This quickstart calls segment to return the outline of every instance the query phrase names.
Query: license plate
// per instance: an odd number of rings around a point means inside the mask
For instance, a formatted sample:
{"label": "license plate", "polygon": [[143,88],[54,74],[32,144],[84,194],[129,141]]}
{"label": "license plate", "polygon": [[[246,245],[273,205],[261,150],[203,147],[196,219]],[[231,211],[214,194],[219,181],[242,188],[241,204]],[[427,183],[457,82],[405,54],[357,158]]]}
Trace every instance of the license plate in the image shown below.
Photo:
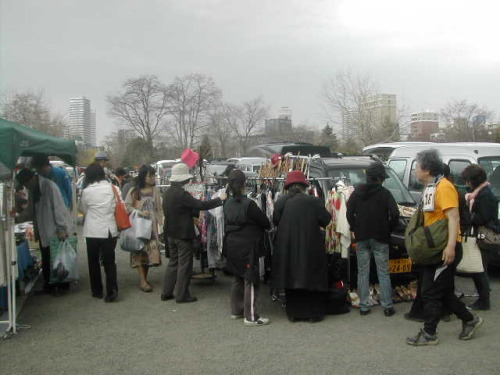
{"label": "license plate", "polygon": [[412,264],[411,259],[407,258],[403,258],[399,259],[390,259],[389,262],[390,273],[402,273],[411,272],[412,268]]}

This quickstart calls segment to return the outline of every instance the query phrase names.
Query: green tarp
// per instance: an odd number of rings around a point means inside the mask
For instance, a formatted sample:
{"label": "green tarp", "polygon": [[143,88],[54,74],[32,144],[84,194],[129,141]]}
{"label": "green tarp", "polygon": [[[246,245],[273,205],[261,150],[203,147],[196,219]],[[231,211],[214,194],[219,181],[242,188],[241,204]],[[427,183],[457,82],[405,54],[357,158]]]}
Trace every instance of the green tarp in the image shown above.
{"label": "green tarp", "polygon": [[34,129],[0,118],[0,162],[5,167],[11,170],[15,167],[17,160],[20,156],[30,156],[41,153],[50,156],[56,156],[60,158],[70,165],[75,166],[76,162],[77,149],[74,141],[55,137]]}

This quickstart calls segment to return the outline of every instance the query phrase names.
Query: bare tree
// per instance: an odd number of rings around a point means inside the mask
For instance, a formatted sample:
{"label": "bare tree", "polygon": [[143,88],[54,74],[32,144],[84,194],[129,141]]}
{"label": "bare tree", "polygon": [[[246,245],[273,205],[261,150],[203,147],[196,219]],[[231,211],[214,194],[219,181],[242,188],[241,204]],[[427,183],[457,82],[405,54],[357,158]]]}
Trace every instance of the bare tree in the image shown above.
{"label": "bare tree", "polygon": [[240,106],[233,106],[233,111],[238,120],[238,121],[232,123],[231,125],[238,139],[242,155],[245,155],[247,150],[250,146],[249,142],[252,136],[256,135],[262,128],[263,123],[268,114],[269,108],[260,96],[245,102]]}
{"label": "bare tree", "polygon": [[218,150],[217,155],[221,157],[228,157],[228,148],[233,135],[233,128],[235,127],[238,120],[237,114],[231,104],[220,103],[215,109],[210,112],[208,122],[208,133],[215,144]]}
{"label": "bare tree", "polygon": [[481,107],[475,103],[468,103],[466,99],[460,100],[452,99],[441,111],[441,115],[447,124],[446,137],[447,141],[484,141],[488,140],[488,135],[485,126],[486,122],[493,117],[493,112],[485,107]]}
{"label": "bare tree", "polygon": [[183,77],[176,77],[173,83],[169,85],[167,89],[168,97],[168,105],[167,109],[170,116],[170,120],[169,127],[171,128],[173,136],[177,145],[183,148],[192,148],[202,131],[209,123],[209,116],[211,111],[220,100],[222,93],[216,86],[212,78],[201,74],[191,74]]}
{"label": "bare tree", "polygon": [[350,71],[341,71],[334,78],[329,80],[323,85],[322,96],[327,108],[328,112],[335,116],[330,116],[332,121],[342,126],[347,124],[348,130],[344,137],[348,137],[352,134],[357,134],[362,143],[366,145],[374,142],[377,131],[374,122],[374,115],[369,106],[370,99],[379,93],[377,85],[372,80],[369,75],[362,75],[353,73]]}
{"label": "bare tree", "polygon": [[1,104],[1,116],[7,120],[15,122],[44,132],[53,135],[61,137],[64,135],[64,130],[66,123],[63,115],[52,113],[44,97],[43,90],[36,93],[32,92],[21,93],[17,93],[4,97]]}
{"label": "bare tree", "polygon": [[142,77],[129,79],[122,85],[123,92],[115,96],[108,96],[107,101],[110,107],[108,112],[112,116],[117,119],[120,124],[135,131],[146,143],[149,147],[153,148],[153,141],[165,128],[165,121],[168,114],[167,109],[167,91],[165,85],[160,82],[156,76],[140,76]]}

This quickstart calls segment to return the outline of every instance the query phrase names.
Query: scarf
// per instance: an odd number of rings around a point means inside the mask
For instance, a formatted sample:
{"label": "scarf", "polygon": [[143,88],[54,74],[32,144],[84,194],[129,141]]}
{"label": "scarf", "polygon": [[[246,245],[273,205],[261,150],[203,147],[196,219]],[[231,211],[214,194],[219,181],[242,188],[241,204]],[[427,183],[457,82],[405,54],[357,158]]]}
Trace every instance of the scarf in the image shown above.
{"label": "scarf", "polygon": [[479,193],[482,189],[491,184],[487,181],[486,181],[480,185],[471,193],[469,193],[465,194],[465,198],[468,203],[469,207],[469,210],[472,211],[472,209],[475,199]]}

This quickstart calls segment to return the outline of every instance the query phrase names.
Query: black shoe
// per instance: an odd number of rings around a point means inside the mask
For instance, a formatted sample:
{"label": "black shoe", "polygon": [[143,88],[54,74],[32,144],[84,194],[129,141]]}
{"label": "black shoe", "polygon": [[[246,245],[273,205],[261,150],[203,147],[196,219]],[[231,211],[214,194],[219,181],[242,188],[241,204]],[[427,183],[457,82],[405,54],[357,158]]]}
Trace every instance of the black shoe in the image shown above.
{"label": "black shoe", "polygon": [[384,309],[384,315],[387,317],[393,316],[395,313],[395,309],[392,307]]}
{"label": "black shoe", "polygon": [[177,303],[190,303],[198,301],[196,297],[189,297],[187,298],[186,298],[182,300],[176,300]]}
{"label": "black shoe", "polygon": [[92,297],[100,299],[104,298],[103,297],[102,291],[101,293],[92,293]]}
{"label": "black shoe", "polygon": [[175,297],[172,295],[163,295],[162,293],[161,297],[161,301],[165,301],[173,299]]}
{"label": "black shoe", "polygon": [[316,323],[321,321],[325,318],[323,317],[315,317],[313,318],[309,318],[309,323]]}
{"label": "black shoe", "polygon": [[361,316],[365,316],[369,314],[371,311],[372,310],[360,310],[360,314]]}
{"label": "black shoe", "polygon": [[111,302],[115,301],[118,295],[118,292],[115,290],[114,289],[111,293],[107,294],[107,295],[104,300],[106,302]]}
{"label": "black shoe", "polygon": [[411,314],[412,313],[405,313],[404,316],[404,318],[411,321],[420,322],[424,322],[424,321],[423,317],[416,316]]}
{"label": "black shoe", "polygon": [[490,308],[490,302],[485,302],[478,300],[477,300],[472,304],[467,306],[468,309],[473,310],[489,310]]}

